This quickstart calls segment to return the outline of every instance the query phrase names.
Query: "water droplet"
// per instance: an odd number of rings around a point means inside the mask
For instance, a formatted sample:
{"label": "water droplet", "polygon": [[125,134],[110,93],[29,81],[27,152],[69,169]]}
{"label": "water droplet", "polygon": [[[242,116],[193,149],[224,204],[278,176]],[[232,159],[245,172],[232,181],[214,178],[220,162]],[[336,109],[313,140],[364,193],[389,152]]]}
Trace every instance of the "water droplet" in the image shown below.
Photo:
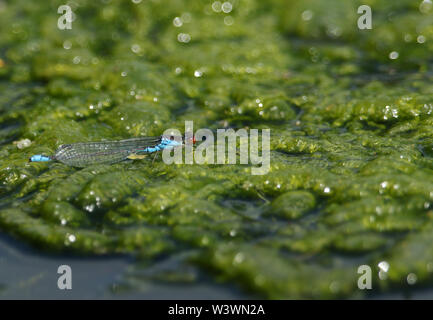
{"label": "water droplet", "polygon": [[308,21],[312,19],[313,15],[313,12],[309,10],[307,10],[302,13],[302,18],[304,21]]}
{"label": "water droplet", "polygon": [[389,268],[389,263],[386,261],[382,261],[380,262],[379,262],[378,266],[382,271],[387,272],[388,272]]}
{"label": "water droplet", "polygon": [[183,33],[179,33],[177,37],[178,41],[183,43],[187,43],[191,40],[191,36],[189,34]]}
{"label": "water droplet", "polygon": [[407,282],[409,285],[413,285],[417,282],[417,278],[416,274],[412,273],[408,274],[407,278]]}
{"label": "water droplet", "polygon": [[94,204],[90,204],[90,205],[85,206],[85,210],[89,212],[93,212],[95,208],[95,205]]}
{"label": "water droplet", "polygon": [[420,3],[419,7],[419,11],[424,14],[426,14],[430,12],[433,6],[433,4],[431,0],[424,0]]}
{"label": "water droplet", "polygon": [[22,139],[24,140],[15,141],[14,144],[16,145],[18,149],[22,149],[27,147],[31,145],[31,140],[27,139]]}
{"label": "water droplet", "polygon": [[228,26],[229,26],[233,25],[234,21],[234,19],[230,16],[226,16],[224,19],[224,24]]}
{"label": "water droplet", "polygon": [[221,9],[224,13],[228,13],[232,11],[232,4],[229,2],[224,2],[221,7]]}
{"label": "water droplet", "polygon": [[217,12],[221,12],[222,8],[221,10],[221,3],[220,1],[216,1],[212,3],[212,9],[213,11],[219,13]]}
{"label": "water droplet", "polygon": [[132,52],[137,53],[138,53],[142,50],[141,49],[140,45],[136,44],[133,44],[131,47]]}
{"label": "water droplet", "polygon": [[389,54],[389,58],[393,60],[397,59],[399,57],[399,53],[395,51],[394,51]]}
{"label": "water droplet", "polygon": [[173,25],[176,27],[181,27],[183,24],[183,22],[181,18],[179,17],[175,17],[173,20]]}
{"label": "water droplet", "polygon": [[240,252],[236,254],[233,261],[233,264],[239,264],[243,262],[245,258],[244,254],[241,252]]}
{"label": "water droplet", "polygon": [[420,44],[425,43],[426,40],[425,36],[421,35],[420,34],[417,38],[417,42],[420,43]]}
{"label": "water droplet", "polygon": [[380,280],[386,280],[388,278],[388,274],[382,270],[380,270],[378,274]]}
{"label": "water droplet", "polygon": [[71,49],[72,45],[72,42],[68,40],[65,40],[63,43],[63,48],[67,50]]}

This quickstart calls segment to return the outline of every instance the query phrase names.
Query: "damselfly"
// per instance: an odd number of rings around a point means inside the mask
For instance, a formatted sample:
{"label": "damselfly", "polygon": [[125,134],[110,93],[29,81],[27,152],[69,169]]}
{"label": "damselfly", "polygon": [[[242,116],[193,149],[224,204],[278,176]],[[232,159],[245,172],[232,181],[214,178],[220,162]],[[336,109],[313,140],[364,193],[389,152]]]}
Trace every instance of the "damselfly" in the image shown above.
{"label": "damselfly", "polygon": [[[135,138],[123,140],[113,141],[90,142],[66,144],[62,145],[56,150],[55,154],[50,156],[42,155],[34,155],[28,161],[33,162],[59,161],[65,164],[76,167],[83,167],[95,164],[108,164],[118,162],[129,159],[142,159],[148,154],[154,153],[166,149],[170,149],[184,145],[185,137],[176,137],[172,135],[170,136],[163,136]],[[194,138],[191,143],[195,143]]]}

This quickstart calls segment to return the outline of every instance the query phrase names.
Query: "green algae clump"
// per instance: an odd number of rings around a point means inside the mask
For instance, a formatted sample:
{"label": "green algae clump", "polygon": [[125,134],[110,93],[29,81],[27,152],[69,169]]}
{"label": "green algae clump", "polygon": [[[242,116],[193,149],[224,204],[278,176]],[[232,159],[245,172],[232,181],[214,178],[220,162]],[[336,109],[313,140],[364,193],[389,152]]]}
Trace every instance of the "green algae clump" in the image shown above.
{"label": "green algae clump", "polygon": [[[274,298],[371,298],[372,293],[357,289],[357,267],[369,264],[377,275],[377,265],[384,260],[390,265],[386,280],[373,279],[374,294],[386,294],[432,286],[433,277],[432,244],[433,229],[433,98],[431,53],[433,48],[433,11],[415,1],[369,1],[373,11],[373,30],[358,30],[357,25],[359,1],[323,0],[230,0],[223,11],[219,1],[91,1],[77,0],[70,4],[75,16],[71,30],[58,30],[56,7],[64,3],[15,1],[0,5],[0,223],[1,230],[41,252],[73,254],[78,257],[119,254],[134,256],[136,269],[153,272],[155,281],[168,281],[187,286],[200,281],[219,282],[223,287],[241,289],[245,297]],[[268,175],[253,176],[248,165],[167,165],[158,158],[76,169],[59,163],[27,163],[33,154],[52,154],[60,144],[160,135],[167,128],[183,129],[185,120],[194,120],[194,128],[271,128],[271,161]],[[183,277],[166,270],[158,271],[162,263],[176,259],[187,271]],[[130,290],[139,290],[141,278],[137,276]]]}
{"label": "green algae clump", "polygon": [[303,191],[293,191],[282,194],[272,201],[271,208],[268,213],[282,218],[293,219],[299,218],[304,214],[311,210],[315,207],[315,198],[311,193]]}

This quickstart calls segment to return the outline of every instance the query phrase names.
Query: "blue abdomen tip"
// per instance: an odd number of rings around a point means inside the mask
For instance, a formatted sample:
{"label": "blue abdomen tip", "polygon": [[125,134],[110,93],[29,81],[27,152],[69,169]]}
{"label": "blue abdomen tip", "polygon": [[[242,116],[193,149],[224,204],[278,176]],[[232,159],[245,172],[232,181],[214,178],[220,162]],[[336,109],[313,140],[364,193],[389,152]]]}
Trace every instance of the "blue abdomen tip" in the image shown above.
{"label": "blue abdomen tip", "polygon": [[41,155],[35,155],[31,157],[30,157],[29,161],[32,162],[42,162],[51,161],[51,158],[47,156]]}

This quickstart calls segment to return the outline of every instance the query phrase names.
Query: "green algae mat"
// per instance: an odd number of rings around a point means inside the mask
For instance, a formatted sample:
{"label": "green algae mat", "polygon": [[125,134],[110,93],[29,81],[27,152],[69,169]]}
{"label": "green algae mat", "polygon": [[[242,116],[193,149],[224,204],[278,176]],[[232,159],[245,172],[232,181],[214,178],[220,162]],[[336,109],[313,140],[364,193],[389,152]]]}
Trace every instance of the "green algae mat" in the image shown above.
{"label": "green algae mat", "polygon": [[[236,288],[249,297],[272,298],[366,298],[433,287],[433,65],[433,9],[430,1],[253,0],[203,1],[172,0],[96,1],[75,0],[69,3],[73,12],[72,29],[58,29],[60,1],[12,1],[0,2],[0,232],[30,246],[39,254],[70,254],[77,257],[120,255],[134,256],[136,268],[146,270],[176,256],[183,268],[152,274],[156,280],[186,287],[205,277],[211,282]],[[168,128],[183,129],[185,120],[194,121],[195,128],[271,128],[271,169],[266,175],[250,175],[250,167],[243,165],[169,165],[151,158],[108,165],[96,165],[80,169],[57,163],[27,163],[33,154],[52,154],[60,144],[158,135]],[[357,8],[364,3],[372,8],[372,30],[359,30]],[[372,290],[358,289],[358,267],[366,264],[372,269]]]}

